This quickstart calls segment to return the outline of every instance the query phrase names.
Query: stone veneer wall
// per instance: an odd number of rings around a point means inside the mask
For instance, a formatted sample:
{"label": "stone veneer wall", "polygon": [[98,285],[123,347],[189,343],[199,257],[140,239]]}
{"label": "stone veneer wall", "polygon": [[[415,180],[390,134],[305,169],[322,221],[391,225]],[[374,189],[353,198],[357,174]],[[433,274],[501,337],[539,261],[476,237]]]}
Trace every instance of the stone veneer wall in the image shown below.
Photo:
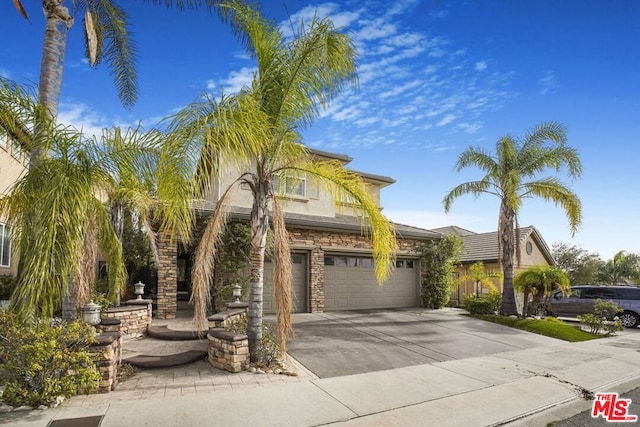
{"label": "stone veneer wall", "polygon": [[121,321],[121,326],[119,332],[124,336],[132,338],[141,336],[146,334],[148,328],[151,324],[152,316],[152,307],[151,303],[141,305],[127,305],[119,307],[115,307],[107,309],[103,316],[108,319],[117,319]]}
{"label": "stone veneer wall", "polygon": [[221,328],[211,328],[207,336],[208,340],[208,360],[213,367],[235,373],[248,369],[250,363],[248,337],[243,334],[237,334],[225,330]]}
{"label": "stone veneer wall", "polygon": [[176,242],[172,243],[166,234],[160,232],[159,236],[158,255],[159,260],[158,273],[157,304],[157,317],[161,319],[172,319],[176,317],[177,305],[177,257],[178,251]]}
{"label": "stone veneer wall", "polygon": [[[309,300],[311,313],[324,311],[324,253],[333,249],[338,250],[343,250],[346,248],[352,248],[356,250],[372,250],[370,238],[354,233],[322,231],[309,229],[289,228],[290,245],[293,247],[297,246],[312,247],[310,254]],[[408,252],[413,250],[422,242],[412,239],[398,239],[399,251],[404,252]],[[424,273],[421,266],[421,282]]]}
{"label": "stone veneer wall", "polygon": [[88,350],[102,377],[98,388],[94,393],[107,393],[115,389],[118,382],[118,371],[121,360],[122,340],[119,330],[121,325],[117,319],[105,319],[104,324],[98,325],[97,329],[102,332],[97,337],[97,343],[90,346]]}

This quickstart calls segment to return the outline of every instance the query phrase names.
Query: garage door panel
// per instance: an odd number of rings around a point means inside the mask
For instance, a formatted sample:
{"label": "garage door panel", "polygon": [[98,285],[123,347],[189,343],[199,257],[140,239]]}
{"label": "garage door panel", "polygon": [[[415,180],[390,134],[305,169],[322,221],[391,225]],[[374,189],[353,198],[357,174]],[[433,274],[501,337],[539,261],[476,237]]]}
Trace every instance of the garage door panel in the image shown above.
{"label": "garage door panel", "polygon": [[[297,253],[292,255],[292,300],[293,312],[307,312],[307,271],[306,254]],[[264,277],[263,304],[263,312],[267,314],[271,314],[275,313],[273,278],[273,263],[269,259],[265,260]]]}
{"label": "garage door panel", "polygon": [[391,274],[383,286],[379,286],[376,280],[371,257],[361,256],[346,257],[342,255],[334,256],[330,254],[325,257],[325,311],[337,310],[416,307],[418,300],[418,292],[417,261],[413,260],[407,261],[403,260],[397,264],[397,270]]}

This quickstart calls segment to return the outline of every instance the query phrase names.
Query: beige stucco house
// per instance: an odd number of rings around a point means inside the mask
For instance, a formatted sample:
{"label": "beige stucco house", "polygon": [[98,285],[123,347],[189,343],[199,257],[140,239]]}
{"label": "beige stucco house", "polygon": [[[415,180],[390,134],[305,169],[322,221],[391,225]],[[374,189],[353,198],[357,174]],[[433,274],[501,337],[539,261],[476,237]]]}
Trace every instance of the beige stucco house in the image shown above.
{"label": "beige stucco house", "polygon": [[[0,131],[0,196],[8,193],[15,182],[19,179],[26,173],[28,166],[28,156],[22,149],[19,143]],[[7,224],[5,218],[0,217],[0,275],[15,275],[17,271],[17,253],[12,246],[11,237],[11,226]]]}
{"label": "beige stucco house", "polygon": [[[469,267],[473,264],[480,261],[484,264],[486,273],[492,273],[499,277],[492,279],[497,288],[502,292],[501,268],[499,264],[498,241],[498,232],[477,233],[455,226],[449,226],[432,230],[447,235],[455,234],[462,240],[463,250],[460,259],[460,264],[456,272],[456,276],[463,279],[452,293],[451,304],[461,304],[463,295],[476,292],[474,280],[463,280],[471,274]],[[555,265],[555,261],[552,256],[548,246],[539,231],[533,225],[520,228],[520,238],[519,242],[521,258],[519,263],[514,265],[515,274],[532,266],[539,265]],[[488,288],[482,288],[482,293],[488,292]]]}
{"label": "beige stucco house", "polygon": [[[395,270],[382,287],[375,280],[371,245],[369,239],[362,235],[361,221],[347,201],[335,203],[330,194],[303,175],[285,186],[281,195],[292,253],[293,269],[293,304],[295,312],[319,312],[335,310],[415,307],[420,305],[420,262],[413,250],[418,243],[431,239],[441,238],[441,234],[428,230],[396,224],[397,237],[400,248]],[[178,298],[190,292],[190,259],[192,254],[182,246],[161,241],[157,293],[159,318],[170,318],[175,316]],[[240,173],[229,165],[228,173],[222,174],[223,178],[213,183],[211,192],[206,199],[197,203],[199,209],[204,216],[210,215],[221,194]],[[231,211],[232,219],[248,220],[252,203],[251,191],[239,184],[235,184]],[[372,195],[382,210],[380,191],[395,182],[392,178],[361,172],[356,172],[365,180]],[[267,261],[265,271],[264,308],[265,313],[273,312],[273,286],[271,282],[271,264]],[[313,155],[320,160],[336,160],[345,165],[351,161],[352,157],[312,149]]]}

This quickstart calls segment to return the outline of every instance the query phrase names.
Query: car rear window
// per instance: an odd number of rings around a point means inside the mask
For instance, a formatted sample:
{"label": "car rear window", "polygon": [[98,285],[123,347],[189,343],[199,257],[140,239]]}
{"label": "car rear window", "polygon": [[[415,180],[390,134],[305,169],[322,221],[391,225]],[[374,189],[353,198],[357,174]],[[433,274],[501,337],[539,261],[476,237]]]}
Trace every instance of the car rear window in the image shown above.
{"label": "car rear window", "polygon": [[629,288],[627,289],[617,289],[617,291],[618,299],[635,300],[640,300],[640,288]]}

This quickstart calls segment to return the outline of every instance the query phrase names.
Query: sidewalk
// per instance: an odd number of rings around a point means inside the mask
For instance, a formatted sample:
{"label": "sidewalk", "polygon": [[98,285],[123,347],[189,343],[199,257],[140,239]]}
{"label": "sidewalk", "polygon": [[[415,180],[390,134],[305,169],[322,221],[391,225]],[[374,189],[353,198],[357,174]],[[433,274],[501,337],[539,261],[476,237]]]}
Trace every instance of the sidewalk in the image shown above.
{"label": "sidewalk", "polygon": [[[580,397],[587,391],[614,391],[623,383],[640,385],[640,334],[634,331],[612,338],[507,352],[493,355],[327,379],[299,378],[293,383],[273,383],[274,375],[239,374],[241,386],[216,387],[215,378],[210,380],[214,386],[200,392],[197,383],[192,393],[176,395],[147,392],[127,395],[120,391],[120,398],[112,398],[100,403],[93,396],[73,398],[58,408],[43,411],[17,412],[0,415],[0,425],[44,427],[52,421],[94,416],[102,417],[100,427],[133,425],[144,426],[205,426],[209,425],[300,426],[315,426],[329,424],[348,426],[394,425],[471,426],[485,426],[512,423],[516,425],[548,425],[550,413],[559,412],[558,420],[574,415],[563,410],[572,405],[582,408],[591,404]],[[253,385],[243,384],[248,377],[257,379]]]}

